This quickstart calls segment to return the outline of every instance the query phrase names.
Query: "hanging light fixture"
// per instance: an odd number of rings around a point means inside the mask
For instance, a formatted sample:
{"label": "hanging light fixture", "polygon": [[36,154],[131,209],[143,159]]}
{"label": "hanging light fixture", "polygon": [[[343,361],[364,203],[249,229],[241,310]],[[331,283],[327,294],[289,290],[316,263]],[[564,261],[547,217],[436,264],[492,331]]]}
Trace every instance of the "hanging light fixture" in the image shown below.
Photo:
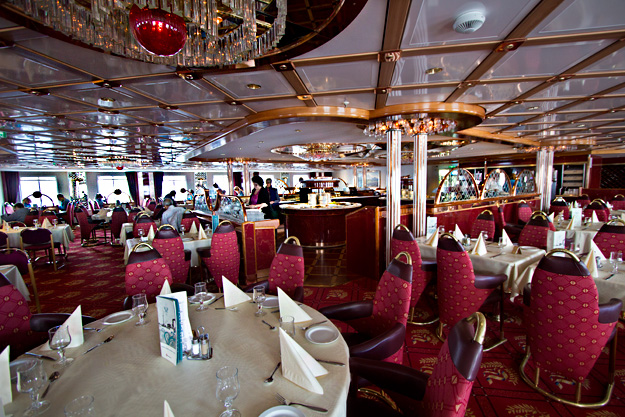
{"label": "hanging light fixture", "polygon": [[[153,63],[175,66],[198,67],[225,66],[258,58],[274,49],[284,34],[285,29],[287,0],[276,0],[261,2],[254,0],[206,0],[202,1],[174,0],[88,0],[8,0],[9,4],[36,21],[76,40],[114,54]],[[275,3],[275,17],[267,10]],[[257,11],[262,13],[262,19],[257,21]],[[262,10],[257,10],[258,5],[263,6]]]}
{"label": "hanging light fixture", "polygon": [[409,115],[396,115],[373,121],[364,129],[363,133],[368,136],[382,136],[387,132],[391,130],[401,130],[403,135],[411,136],[421,134],[432,134],[449,133],[454,132],[457,128],[457,124],[456,120],[439,117],[434,117],[428,114],[413,114]]}

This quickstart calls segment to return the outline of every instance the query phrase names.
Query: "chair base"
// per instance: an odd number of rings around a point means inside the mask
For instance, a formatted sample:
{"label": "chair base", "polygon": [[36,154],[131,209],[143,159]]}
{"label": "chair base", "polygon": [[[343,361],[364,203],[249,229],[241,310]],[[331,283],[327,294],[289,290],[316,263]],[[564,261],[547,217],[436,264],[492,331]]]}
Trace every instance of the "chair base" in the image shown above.
{"label": "chair base", "polygon": [[[507,342],[507,340],[504,336],[503,329],[503,322],[500,322],[500,335],[499,339],[489,339],[493,341],[489,344],[484,343],[483,352],[489,351]],[[443,328],[444,324],[439,321],[439,324],[435,333],[436,337],[442,342],[446,341],[443,334]]]}
{"label": "chair base", "polygon": [[81,242],[81,246],[84,247],[91,247],[101,245],[106,243],[102,242],[101,242],[97,239],[85,239]]}
{"label": "chair base", "polygon": [[613,376],[606,388],[604,398],[597,402],[591,403],[581,403],[581,390],[582,384],[576,381],[577,386],[576,395],[576,400],[572,401],[558,396],[544,389],[539,386],[539,380],[540,368],[536,368],[535,379],[531,380],[525,372],[525,368],[530,358],[531,354],[529,346],[526,346],[526,354],[519,368],[521,377],[525,383],[541,394],[553,400],[563,404],[581,408],[598,408],[607,405],[610,401],[614,385],[614,380]]}
{"label": "chair base", "polygon": [[410,315],[408,321],[406,321],[410,324],[413,324],[419,326],[431,325],[439,321],[439,317],[437,316],[432,315],[430,320],[428,321],[415,321],[414,319],[415,309],[413,306],[410,311]]}

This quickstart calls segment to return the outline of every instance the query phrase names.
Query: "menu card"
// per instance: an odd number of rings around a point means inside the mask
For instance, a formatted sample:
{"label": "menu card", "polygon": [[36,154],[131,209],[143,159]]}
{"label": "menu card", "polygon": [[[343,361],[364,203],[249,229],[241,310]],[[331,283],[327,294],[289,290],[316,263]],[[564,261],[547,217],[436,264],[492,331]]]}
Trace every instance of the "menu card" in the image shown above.
{"label": "menu card", "polygon": [[583,216],[582,209],[580,208],[574,208],[570,209],[570,215],[571,219],[573,222],[573,228],[578,228],[582,226],[582,220]]}
{"label": "menu card", "polygon": [[187,295],[185,291],[164,295],[160,295],[156,297],[159,328],[159,337],[161,349],[161,355],[174,364],[178,364],[182,360],[184,351],[191,349],[192,333],[188,312]]}
{"label": "menu card", "polygon": [[549,230],[547,238],[547,251],[558,248],[565,248],[565,244],[566,232],[564,231],[553,231]]}
{"label": "menu card", "polygon": [[432,216],[428,216],[426,219],[426,236],[430,236],[433,233],[437,231],[437,217]]}
{"label": "menu card", "polygon": [[12,402],[12,397],[11,382],[10,371],[9,358],[10,346],[7,346],[0,355],[0,404],[7,404]]}

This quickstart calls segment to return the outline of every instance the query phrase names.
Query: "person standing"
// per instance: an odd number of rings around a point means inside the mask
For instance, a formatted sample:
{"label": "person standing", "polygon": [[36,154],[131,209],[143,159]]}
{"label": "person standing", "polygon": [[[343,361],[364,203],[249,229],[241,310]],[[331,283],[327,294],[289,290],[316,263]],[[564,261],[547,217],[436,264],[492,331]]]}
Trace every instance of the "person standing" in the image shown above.
{"label": "person standing", "polygon": [[259,176],[252,176],[253,190],[249,202],[248,207],[254,209],[261,208],[267,220],[273,218],[271,215],[270,201],[269,194],[266,188],[263,187],[263,179]]}
{"label": "person standing", "polygon": [[272,209],[276,211],[279,209],[279,203],[280,199],[277,188],[272,187],[272,179],[268,178],[266,180],[266,188],[269,194],[270,204]]}

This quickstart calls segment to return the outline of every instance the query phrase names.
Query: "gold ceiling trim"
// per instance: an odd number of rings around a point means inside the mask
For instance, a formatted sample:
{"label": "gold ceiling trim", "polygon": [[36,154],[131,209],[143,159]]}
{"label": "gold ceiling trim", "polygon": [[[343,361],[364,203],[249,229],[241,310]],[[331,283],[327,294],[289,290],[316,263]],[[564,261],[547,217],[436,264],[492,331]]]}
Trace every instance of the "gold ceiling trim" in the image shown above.
{"label": "gold ceiling trim", "polygon": [[476,127],[465,129],[456,133],[460,134],[484,139],[504,141],[516,144],[520,144],[534,146],[539,146],[540,142],[537,140],[529,139],[526,137],[518,137],[510,135],[499,133],[493,133]]}

